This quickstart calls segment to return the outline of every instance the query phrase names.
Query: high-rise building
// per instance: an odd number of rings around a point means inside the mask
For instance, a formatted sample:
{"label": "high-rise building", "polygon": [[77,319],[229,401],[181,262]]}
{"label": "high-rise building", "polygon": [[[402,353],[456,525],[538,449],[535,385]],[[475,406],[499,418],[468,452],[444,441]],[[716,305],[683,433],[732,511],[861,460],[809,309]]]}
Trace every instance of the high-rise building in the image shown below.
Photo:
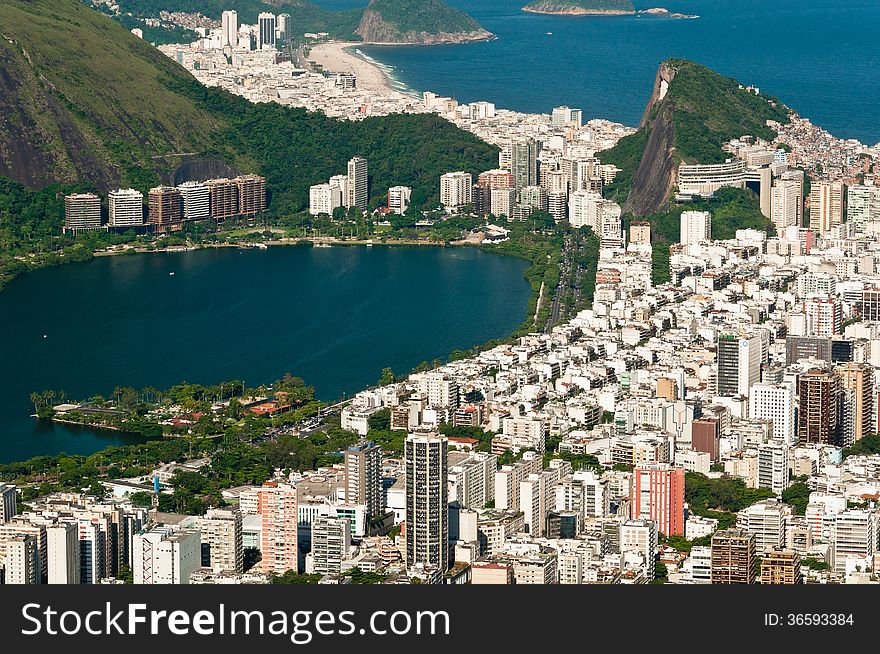
{"label": "high-rise building", "polygon": [[48,584],[71,584],[75,585],[80,583],[80,543],[78,526],[76,522],[61,523],[46,527],[47,562]]}
{"label": "high-rise building", "polygon": [[412,190],[410,187],[402,186],[389,187],[388,194],[388,207],[391,212],[398,214],[405,214],[409,206],[411,198]]}
{"label": "high-rise building", "polygon": [[190,181],[181,184],[177,187],[181,196],[183,207],[183,219],[187,221],[204,220],[211,217],[211,195],[207,185],[203,182]]}
{"label": "high-rise building", "polygon": [[815,337],[830,337],[841,333],[843,317],[843,307],[841,301],[836,298],[808,298],[801,304],[805,320],[805,330],[804,336]]}
{"label": "high-rise building", "polygon": [[80,584],[96,584],[108,576],[108,568],[110,563],[108,555],[109,519],[92,514],[86,514],[78,518],[78,528],[80,555]]}
{"label": "high-rise building", "polygon": [[270,48],[274,49],[276,42],[276,16],[269,12],[261,12],[258,16],[258,39],[257,48],[261,50],[265,48]]}
{"label": "high-rise building", "polygon": [[780,180],[772,187],[771,196],[771,220],[776,230],[780,231],[786,227],[799,225],[799,217],[802,213],[802,186],[797,180]]}
{"label": "high-rise building", "polygon": [[654,579],[654,569],[660,529],[653,520],[637,519],[627,521],[620,525],[620,554],[633,553],[641,554],[644,561],[648,579]]}
{"label": "high-rise building", "polygon": [[347,200],[344,206],[351,207],[355,207],[363,211],[367,211],[369,189],[368,164],[367,160],[361,157],[357,156],[348,161],[347,184]]}
{"label": "high-rise building", "polygon": [[183,211],[182,195],[176,187],[160,186],[148,190],[148,221],[155,233],[165,233],[182,229]]}
{"label": "high-rise building", "polygon": [[720,418],[713,416],[703,416],[693,420],[691,424],[691,446],[694,451],[708,453],[712,463],[719,461],[720,457],[721,422]]}
{"label": "high-rise building", "polygon": [[366,507],[367,515],[372,517],[381,515],[384,511],[384,502],[382,490],[382,449],[373,442],[363,442],[347,449],[344,455],[344,470],[345,500],[347,504],[362,504]]}
{"label": "high-rise building", "polygon": [[725,333],[719,335],[717,341],[717,379],[716,394],[721,397],[748,396],[751,387],[760,381],[760,374],[762,359],[762,341],[759,335],[733,334]]}
{"label": "high-rise building", "polygon": [[762,556],[764,552],[785,545],[786,523],[792,512],[790,507],[774,499],[760,501],[738,512],[736,522],[736,527],[755,536],[755,551],[758,556]]}
{"label": "high-rise building", "polygon": [[310,186],[310,191],[309,214],[316,216],[322,214],[332,216],[336,208],[342,206],[342,194],[340,188],[328,183]]}
{"label": "high-rise building", "polygon": [[444,572],[449,566],[449,518],[448,514],[447,455],[448,442],[445,436],[432,432],[410,433],[405,442],[406,509],[406,562],[409,567],[419,563],[435,565]]}
{"label": "high-rise building", "polygon": [[711,545],[711,584],[750,584],[755,583],[757,562],[756,553],[756,542],[755,535],[744,530],[738,529],[719,530],[713,535]]}
{"label": "high-rise building", "polygon": [[798,417],[798,440],[802,443],[836,444],[839,439],[839,430],[840,378],[833,373],[817,369],[813,369],[799,376],[798,383],[799,404]]}
{"label": "high-rise building", "polygon": [[4,483],[0,483],[0,524],[4,524],[10,521],[17,513],[17,503],[16,486]]}
{"label": "high-rise building", "polygon": [[221,18],[221,41],[223,47],[229,46],[233,47],[237,47],[238,43],[238,16],[235,10],[222,11]]}
{"label": "high-rise building", "polygon": [[880,218],[874,210],[880,200],[880,186],[853,185],[847,188],[847,206],[846,210],[847,222],[853,225],[857,233],[864,233],[868,222]]}
{"label": "high-rise building", "polygon": [[528,186],[534,186],[538,184],[538,161],[539,145],[534,139],[530,138],[515,140],[511,145],[511,170],[516,188],[522,188]]}
{"label": "high-rise building", "polygon": [[490,213],[497,217],[504,216],[512,219],[516,203],[516,198],[517,194],[515,188],[497,188],[490,191]]}
{"label": "high-rise building", "polygon": [[781,584],[790,585],[802,583],[800,557],[797,552],[779,547],[762,554],[760,584]]}
{"label": "high-rise building", "polygon": [[31,585],[39,583],[40,575],[37,540],[33,534],[21,533],[0,534],[0,562],[3,566],[4,572],[4,584],[9,585]]}
{"label": "high-rise building", "polygon": [[279,482],[267,482],[257,490],[259,511],[261,518],[261,548],[262,558],[258,565],[261,571],[281,575],[289,571],[298,571],[298,531],[297,490],[295,486]]}
{"label": "high-rise building", "polygon": [[144,216],[143,193],[133,189],[118,189],[108,193],[109,203],[109,226],[115,228],[136,227],[144,225]]}
{"label": "high-rise building", "polygon": [[278,14],[276,28],[276,38],[286,42],[290,37],[292,28],[291,15],[287,13]]}
{"label": "high-rise building", "polygon": [[240,511],[233,509],[210,509],[204,516],[196,520],[196,527],[201,535],[201,566],[210,568],[215,573],[223,572],[241,573],[243,569],[243,521]]}
{"label": "high-rise building", "polygon": [[708,211],[683,211],[680,217],[680,243],[685,246],[712,240],[711,215]]}
{"label": "high-rise building", "polygon": [[546,190],[539,186],[530,186],[521,188],[519,194],[519,203],[524,206],[530,207],[535,210],[548,211],[548,199]]}
{"label": "high-rise building", "polygon": [[826,234],[834,227],[843,223],[845,199],[843,183],[837,182],[829,182],[814,182],[810,189],[810,229],[819,234]]}
{"label": "high-rise building", "polygon": [[635,468],[633,473],[631,495],[631,518],[636,519],[648,519],[656,523],[658,531],[668,536],[683,535],[685,527],[684,500],[684,486],[685,472],[683,468],[672,467],[668,464],[650,464]]}
{"label": "high-rise building", "polygon": [[847,560],[851,559],[860,563],[865,571],[869,568],[871,559],[877,551],[877,515],[874,511],[868,510],[848,509],[834,515],[830,533],[830,538],[832,545],[833,569],[838,572],[845,572]]}
{"label": "high-rise building", "polygon": [[236,185],[238,189],[239,207],[239,214],[243,216],[253,216],[265,210],[266,206],[266,195],[265,178],[257,175],[244,175],[235,178],[233,181]]}
{"label": "high-rise building", "polygon": [[348,556],[351,540],[351,530],[349,518],[322,516],[315,519],[312,524],[312,550],[313,572],[317,574],[340,574],[342,567],[342,563]]}
{"label": "high-rise building", "polygon": [[568,214],[568,196],[567,192],[550,192],[548,195],[548,210],[556,223],[560,223],[564,221]]}
{"label": "high-rise building", "polygon": [[134,584],[188,584],[190,577],[201,565],[201,550],[200,535],[198,531],[180,528],[173,525],[160,525],[135,535],[133,546],[133,563],[132,568]]}
{"label": "high-rise building", "polygon": [[857,441],[874,431],[872,419],[874,390],[874,368],[868,364],[854,363],[847,363],[837,367],[836,372],[840,379],[842,388],[853,392],[854,408],[853,406],[854,419],[853,440]]}
{"label": "high-rise building", "polygon": [[205,185],[209,191],[210,199],[210,217],[216,220],[222,220],[239,215],[239,189],[237,184],[232,180],[225,178],[221,178],[206,181]]}
{"label": "high-rise building", "polygon": [[97,195],[90,193],[86,194],[74,194],[65,196],[65,220],[64,231],[76,234],[81,231],[90,231],[102,228],[101,217],[101,201]]}
{"label": "high-rise building", "polygon": [[551,124],[555,127],[563,127],[571,125],[580,128],[582,125],[583,114],[581,109],[574,109],[567,106],[561,106],[553,109],[551,115]]}
{"label": "high-rise building", "polygon": [[749,396],[749,417],[759,419],[771,420],[773,425],[773,438],[777,441],[789,444],[794,442],[796,429],[794,392],[789,386],[759,383],[752,386]]}
{"label": "high-rise building", "polygon": [[440,201],[443,206],[448,209],[458,209],[472,204],[472,191],[473,183],[471,174],[462,171],[443,174],[440,179]]}

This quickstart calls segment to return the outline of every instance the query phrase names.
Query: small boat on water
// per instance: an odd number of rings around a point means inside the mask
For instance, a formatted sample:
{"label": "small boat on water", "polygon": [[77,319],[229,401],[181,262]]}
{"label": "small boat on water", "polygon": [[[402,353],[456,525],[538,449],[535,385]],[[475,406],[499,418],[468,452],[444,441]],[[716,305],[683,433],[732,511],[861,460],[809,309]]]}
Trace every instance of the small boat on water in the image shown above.
{"label": "small boat on water", "polygon": [[169,272],[169,276],[174,276],[175,274],[175,272]]}
{"label": "small boat on water", "polygon": [[553,35],[553,32],[546,32],[546,35],[551,36]]}

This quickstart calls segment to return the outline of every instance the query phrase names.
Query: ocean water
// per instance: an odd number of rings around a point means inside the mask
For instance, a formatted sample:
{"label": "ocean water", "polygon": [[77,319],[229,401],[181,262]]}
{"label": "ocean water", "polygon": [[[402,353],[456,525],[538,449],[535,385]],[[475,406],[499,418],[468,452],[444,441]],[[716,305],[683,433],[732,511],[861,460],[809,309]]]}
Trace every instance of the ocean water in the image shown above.
{"label": "ocean water", "polygon": [[[529,112],[547,112],[560,103],[582,108],[587,118],[601,117],[636,126],[649,98],[658,63],[672,56],[695,60],[744,83],[756,85],[839,137],[856,138],[871,146],[880,140],[880,0],[634,0],[638,9],[661,6],[675,12],[700,15],[697,20],[675,20],[648,16],[600,17],[540,16],[519,11],[526,0],[447,0],[472,15],[498,37],[494,41],[464,45],[379,47],[364,48],[370,56],[390,66],[397,80],[414,89],[450,95],[462,102],[488,100],[500,107]],[[318,0],[322,6],[338,9],[367,4],[353,0]]]}
{"label": "ocean water", "polygon": [[111,445],[138,441],[122,434],[42,423],[31,417],[30,392],[64,388],[69,398],[82,399],[99,393],[109,397],[117,385],[166,388],[182,381],[211,384],[234,378],[254,387],[290,372],[316,387],[318,398],[330,401],[374,384],[385,366],[404,374],[420,363],[512,333],[525,315],[531,288],[522,275],[528,263],[516,258],[489,254],[473,248],[377,247],[271,247],[266,250],[219,249],[98,258],[91,262],[37,271],[17,278],[0,293],[0,356],[4,374],[0,376],[0,462],[23,460],[39,454],[90,453]]}

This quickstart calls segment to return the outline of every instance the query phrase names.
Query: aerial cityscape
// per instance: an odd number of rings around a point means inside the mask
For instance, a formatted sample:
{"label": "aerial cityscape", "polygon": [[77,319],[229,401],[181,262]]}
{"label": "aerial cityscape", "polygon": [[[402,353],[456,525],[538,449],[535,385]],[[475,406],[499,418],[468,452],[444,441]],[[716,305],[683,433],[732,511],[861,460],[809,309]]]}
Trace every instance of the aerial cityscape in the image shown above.
{"label": "aerial cityscape", "polygon": [[[765,84],[677,56],[663,56],[636,122],[597,115],[577,99],[531,112],[509,108],[491,94],[466,101],[444,87],[415,89],[398,78],[381,51],[466,52],[509,38],[478,14],[439,0],[373,0],[335,5],[265,1],[181,0],[7,0],[0,8],[0,309],[7,374],[0,384],[0,584],[759,585],[880,584],[880,145],[834,134]],[[524,0],[506,14],[527,25],[669,25],[689,29],[704,20],[705,3],[688,0],[663,8],[622,0]],[[330,302],[311,303],[303,285]]]}

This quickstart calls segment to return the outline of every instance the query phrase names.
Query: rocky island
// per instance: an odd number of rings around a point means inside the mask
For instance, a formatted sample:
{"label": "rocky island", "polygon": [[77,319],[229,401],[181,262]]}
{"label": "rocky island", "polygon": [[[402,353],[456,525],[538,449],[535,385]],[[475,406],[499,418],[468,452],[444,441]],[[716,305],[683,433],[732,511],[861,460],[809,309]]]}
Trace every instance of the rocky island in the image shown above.
{"label": "rocky island", "polygon": [[533,13],[559,15],[634,15],[636,11],[631,0],[535,0],[522,7],[523,11]]}
{"label": "rocky island", "polygon": [[355,32],[368,44],[420,44],[424,45],[450,43],[461,43],[487,40],[493,37],[492,33],[486,30],[474,19],[464,12],[452,7],[442,0],[371,0]]}

